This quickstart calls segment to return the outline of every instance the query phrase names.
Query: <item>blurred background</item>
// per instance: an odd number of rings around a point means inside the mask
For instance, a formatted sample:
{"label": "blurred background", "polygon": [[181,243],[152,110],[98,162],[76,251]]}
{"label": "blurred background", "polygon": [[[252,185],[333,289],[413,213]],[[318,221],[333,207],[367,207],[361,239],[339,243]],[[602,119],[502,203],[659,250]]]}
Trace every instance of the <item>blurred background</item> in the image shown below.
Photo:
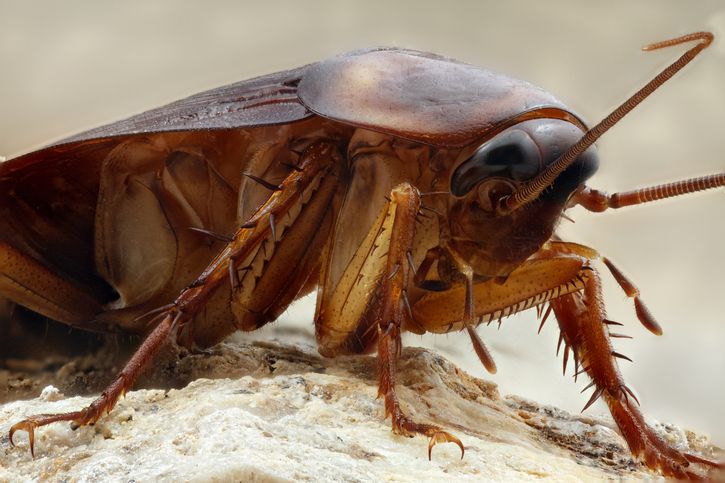
{"label": "blurred background", "polygon": [[[699,30],[714,31],[717,41],[693,64],[600,140],[601,169],[589,185],[611,192],[725,170],[725,4],[718,0],[691,2],[669,0],[590,2],[561,1],[531,2],[324,1],[247,3],[234,1],[172,2],[66,0],[62,2],[0,2],[0,155],[12,157],[62,137],[220,85],[313,62],[352,48],[389,45],[432,51],[521,78],[548,89],[591,123],[595,123],[682,52],[682,47],[644,54],[639,46]],[[563,222],[560,232],[566,239],[591,245],[618,264],[640,288],[645,301],[666,331],[657,338],[638,325],[632,305],[607,277],[604,291],[610,318],[622,322],[634,340],[617,340],[614,347],[635,361],[621,364],[626,380],[634,388],[648,417],[671,422],[711,435],[717,444],[725,445],[725,252],[725,192],[720,191],[599,215],[573,210],[574,224]],[[408,337],[406,344],[432,346],[475,375],[496,381],[503,393],[513,393],[578,412],[590,396],[578,394],[586,381],[561,376],[561,359],[554,357],[558,332],[552,319],[538,337],[534,311],[505,320],[500,331],[494,325],[478,329],[497,360],[499,371],[494,377],[483,372],[466,336]],[[312,334],[312,299],[299,303],[267,332]],[[604,405],[589,410],[604,413]]]}

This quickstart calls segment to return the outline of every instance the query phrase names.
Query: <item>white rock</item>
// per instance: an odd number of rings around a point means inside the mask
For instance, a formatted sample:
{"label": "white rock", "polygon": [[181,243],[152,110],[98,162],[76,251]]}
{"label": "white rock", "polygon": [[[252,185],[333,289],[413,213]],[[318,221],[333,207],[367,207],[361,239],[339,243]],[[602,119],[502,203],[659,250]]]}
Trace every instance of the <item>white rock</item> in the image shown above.
{"label": "white rock", "polygon": [[65,397],[59,390],[59,389],[52,385],[47,385],[49,386],[44,387],[39,396],[38,399],[49,402],[61,400]]}
{"label": "white rock", "polygon": [[[393,434],[377,396],[376,364],[372,357],[320,358],[311,347],[256,342],[248,344],[226,343],[215,347],[210,354],[187,356],[180,360],[175,371],[208,374],[180,389],[131,391],[108,416],[94,426],[72,431],[66,423],[55,424],[36,430],[36,459],[31,458],[25,432],[16,434],[16,447],[10,447],[6,432],[11,424],[30,414],[72,411],[90,403],[92,398],[78,397],[62,399],[55,388],[46,388],[37,400],[11,402],[0,406],[0,481],[50,480],[55,481],[382,481],[411,482],[441,480],[472,481],[488,480],[509,481],[548,479],[571,481],[652,477],[641,465],[631,460],[623,440],[611,429],[611,421],[575,416],[516,397],[500,398],[495,385],[469,376],[435,353],[420,349],[405,349],[400,361],[398,395],[414,420],[438,424],[460,437],[467,449],[463,460],[454,444],[436,445],[431,462],[427,458],[427,442],[424,437],[406,438]],[[664,428],[682,444],[688,445],[685,433],[676,428]]]}

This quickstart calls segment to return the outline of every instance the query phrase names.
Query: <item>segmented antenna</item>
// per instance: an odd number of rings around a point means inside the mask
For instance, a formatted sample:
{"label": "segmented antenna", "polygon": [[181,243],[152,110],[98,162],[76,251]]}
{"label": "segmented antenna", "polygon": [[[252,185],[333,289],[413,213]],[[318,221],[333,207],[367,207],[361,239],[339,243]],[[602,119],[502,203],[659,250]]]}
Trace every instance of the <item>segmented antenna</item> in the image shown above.
{"label": "segmented antenna", "polygon": [[711,44],[714,38],[713,34],[709,32],[698,32],[645,46],[641,50],[650,51],[694,41],[699,41],[674,62],[667,67],[595,126],[588,131],[560,157],[537,176],[523,185],[512,194],[500,199],[497,208],[497,214],[505,215],[524,206],[537,198],[543,190],[550,186],[563,171],[567,168],[587,149],[600,137],[653,92],[689,63],[703,50]]}
{"label": "segmented antenna", "polygon": [[664,199],[721,187],[725,187],[725,173],[718,174],[695,178],[623,192],[610,195],[587,187],[575,194],[573,201],[590,211],[601,212],[607,209],[614,209],[657,201]]}

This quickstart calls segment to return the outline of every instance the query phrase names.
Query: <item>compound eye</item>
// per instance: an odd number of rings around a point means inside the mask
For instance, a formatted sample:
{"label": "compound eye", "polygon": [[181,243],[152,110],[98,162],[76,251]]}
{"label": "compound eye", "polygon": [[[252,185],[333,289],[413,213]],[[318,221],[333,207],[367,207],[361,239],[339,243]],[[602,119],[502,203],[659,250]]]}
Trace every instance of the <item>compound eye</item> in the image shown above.
{"label": "compound eye", "polygon": [[534,177],[540,171],[542,164],[540,152],[537,146],[528,134],[521,130],[515,129],[501,134],[482,146],[467,160],[458,167],[451,178],[451,192],[456,196],[464,196],[480,181],[491,178],[501,178],[513,181],[525,181]]}

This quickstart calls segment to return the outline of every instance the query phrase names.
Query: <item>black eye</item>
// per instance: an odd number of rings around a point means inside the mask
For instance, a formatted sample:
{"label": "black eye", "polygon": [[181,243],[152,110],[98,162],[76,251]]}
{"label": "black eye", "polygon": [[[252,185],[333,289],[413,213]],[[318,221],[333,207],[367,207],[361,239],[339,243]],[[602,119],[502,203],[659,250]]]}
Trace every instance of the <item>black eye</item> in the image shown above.
{"label": "black eye", "polygon": [[469,192],[477,183],[484,179],[494,177],[504,178],[516,181],[524,181],[532,178],[539,172],[541,165],[540,152],[535,143],[527,133],[516,129],[501,134],[482,146],[467,160],[458,167],[452,176],[451,185],[451,192],[456,196],[462,196]]}

